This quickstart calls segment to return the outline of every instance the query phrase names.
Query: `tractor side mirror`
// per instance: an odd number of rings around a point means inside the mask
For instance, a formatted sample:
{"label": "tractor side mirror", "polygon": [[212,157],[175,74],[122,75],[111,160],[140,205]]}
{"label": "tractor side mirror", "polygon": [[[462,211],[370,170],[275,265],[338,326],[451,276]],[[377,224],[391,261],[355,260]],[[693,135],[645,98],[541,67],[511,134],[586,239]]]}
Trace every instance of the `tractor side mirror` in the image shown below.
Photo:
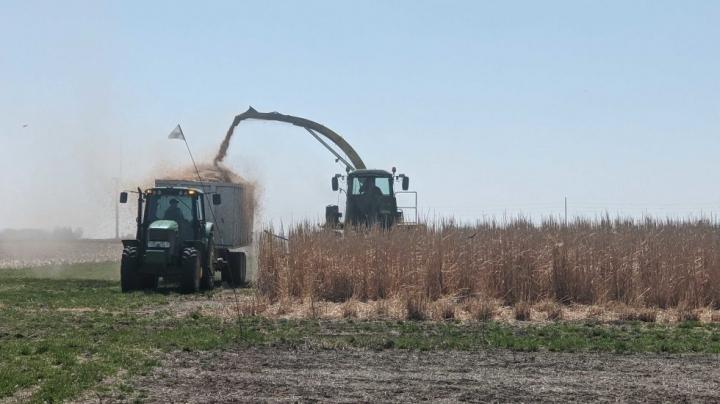
{"label": "tractor side mirror", "polygon": [[119,202],[123,204],[127,203],[128,197],[128,193],[126,192],[121,192]]}
{"label": "tractor side mirror", "polygon": [[216,193],[212,195],[212,199],[213,205],[219,205],[222,203],[221,199],[221,195]]}
{"label": "tractor side mirror", "polygon": [[407,191],[409,188],[409,184],[410,180],[409,177],[405,176],[403,176],[402,183],[402,187],[403,191]]}
{"label": "tractor side mirror", "polygon": [[332,190],[334,191],[338,191],[339,187],[339,182],[337,177],[332,177]]}

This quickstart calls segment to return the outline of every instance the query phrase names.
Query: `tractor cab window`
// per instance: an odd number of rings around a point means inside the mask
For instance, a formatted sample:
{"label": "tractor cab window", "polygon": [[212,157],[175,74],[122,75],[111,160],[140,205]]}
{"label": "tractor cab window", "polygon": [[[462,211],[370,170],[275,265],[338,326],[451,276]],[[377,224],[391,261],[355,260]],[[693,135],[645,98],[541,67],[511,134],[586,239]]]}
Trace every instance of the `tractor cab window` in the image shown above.
{"label": "tractor cab window", "polygon": [[147,214],[146,218],[150,222],[157,220],[170,220],[178,222],[180,224],[192,221],[195,216],[193,213],[193,202],[191,197],[178,195],[151,195],[147,201]]}
{"label": "tractor cab window", "polygon": [[390,178],[384,177],[354,177],[352,183],[351,195],[366,195],[371,194],[387,196],[391,194]]}

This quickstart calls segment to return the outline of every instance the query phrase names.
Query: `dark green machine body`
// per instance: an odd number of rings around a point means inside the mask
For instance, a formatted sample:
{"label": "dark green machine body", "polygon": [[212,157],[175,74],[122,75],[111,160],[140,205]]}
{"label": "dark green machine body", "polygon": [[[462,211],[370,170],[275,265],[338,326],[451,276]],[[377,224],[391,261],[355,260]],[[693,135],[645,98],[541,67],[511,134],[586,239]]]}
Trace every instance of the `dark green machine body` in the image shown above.
{"label": "dark green machine body", "polygon": [[[179,282],[182,289],[187,292],[194,292],[200,289],[212,289],[215,284],[215,274],[220,271],[226,278],[230,273],[225,261],[216,258],[217,252],[214,243],[215,227],[206,214],[210,210],[209,203],[203,192],[196,189],[180,187],[158,187],[144,191],[138,190],[138,206],[136,239],[123,241],[124,246],[121,265],[121,285],[123,292],[144,289],[153,289],[157,287],[159,278]],[[121,203],[127,203],[127,193],[123,192],[120,198]],[[220,204],[219,195],[213,195],[213,204]]]}

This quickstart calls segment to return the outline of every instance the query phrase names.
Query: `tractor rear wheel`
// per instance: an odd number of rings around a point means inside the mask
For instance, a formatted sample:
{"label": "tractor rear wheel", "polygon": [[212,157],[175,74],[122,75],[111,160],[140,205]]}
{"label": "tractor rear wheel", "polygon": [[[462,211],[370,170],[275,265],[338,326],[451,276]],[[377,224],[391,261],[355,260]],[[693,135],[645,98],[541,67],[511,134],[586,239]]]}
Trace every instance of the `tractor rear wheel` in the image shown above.
{"label": "tractor rear wheel", "polygon": [[133,291],[139,289],[139,277],[137,271],[137,247],[125,247],[122,254],[121,265],[121,289],[123,293]]}
{"label": "tractor rear wheel", "polygon": [[246,271],[246,257],[244,253],[240,252],[232,252],[229,256],[229,267],[228,269],[230,281],[229,284],[233,287],[239,287],[245,284]]}
{"label": "tractor rear wheel", "polygon": [[200,259],[195,248],[185,248],[182,252],[182,254],[180,284],[181,288],[184,293],[194,293],[198,291],[200,286],[201,268]]}
{"label": "tractor rear wheel", "polygon": [[214,242],[211,240],[208,244],[208,251],[204,260],[202,268],[202,276],[200,286],[201,290],[210,290],[214,289],[214,273],[215,251]]}

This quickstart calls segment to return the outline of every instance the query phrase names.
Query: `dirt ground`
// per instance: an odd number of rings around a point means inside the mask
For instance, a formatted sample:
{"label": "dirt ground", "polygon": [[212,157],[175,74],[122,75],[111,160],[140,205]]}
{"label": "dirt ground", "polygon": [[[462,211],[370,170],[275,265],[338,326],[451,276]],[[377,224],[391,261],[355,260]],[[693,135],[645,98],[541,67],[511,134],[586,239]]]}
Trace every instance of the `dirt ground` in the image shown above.
{"label": "dirt ground", "polygon": [[445,402],[467,401],[476,402],[614,402],[621,401],[644,402],[720,402],[720,357],[688,355],[678,356],[589,354],[526,353],[494,351],[472,353],[462,352],[413,352],[393,350],[380,352],[357,350],[342,351],[301,349],[297,350],[263,348],[209,353],[177,353],[149,376],[133,380],[132,386],[147,402],[265,402],[269,401],[332,402],[405,402],[422,401]]}

